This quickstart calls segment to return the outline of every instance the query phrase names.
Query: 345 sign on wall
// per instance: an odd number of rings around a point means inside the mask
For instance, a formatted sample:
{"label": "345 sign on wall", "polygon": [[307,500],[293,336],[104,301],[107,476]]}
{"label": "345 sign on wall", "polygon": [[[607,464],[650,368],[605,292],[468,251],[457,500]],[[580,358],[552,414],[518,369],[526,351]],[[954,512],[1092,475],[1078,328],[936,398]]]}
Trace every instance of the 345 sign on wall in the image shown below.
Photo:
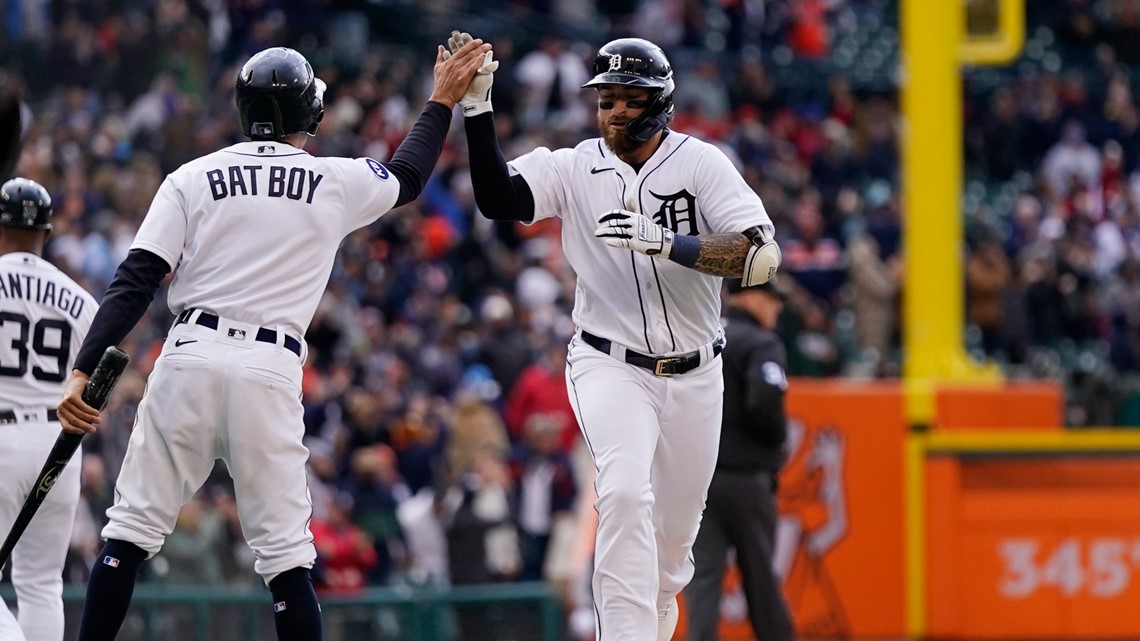
{"label": "345 sign on wall", "polygon": [[1062,595],[1069,597],[1085,594],[1095,598],[1109,599],[1121,595],[1131,584],[1134,571],[1140,564],[1140,538],[1113,537],[1086,539],[1070,537],[1050,545],[1036,538],[1006,538],[999,542],[997,553],[1003,568],[997,587],[1000,594],[1011,599],[1024,599],[1042,590],[1056,590]]}
{"label": "345 sign on wall", "polygon": [[928,574],[927,589],[928,635],[932,638],[1015,641],[1140,639],[1140,550],[1140,456],[1130,454],[1038,456],[937,456],[927,461],[928,518],[926,567]]}

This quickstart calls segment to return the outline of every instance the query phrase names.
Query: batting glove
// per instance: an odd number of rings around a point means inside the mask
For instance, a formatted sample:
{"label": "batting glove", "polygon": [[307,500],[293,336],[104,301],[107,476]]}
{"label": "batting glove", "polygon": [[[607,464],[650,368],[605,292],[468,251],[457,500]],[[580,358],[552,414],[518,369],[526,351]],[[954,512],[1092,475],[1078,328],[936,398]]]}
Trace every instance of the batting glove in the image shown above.
{"label": "batting glove", "polygon": [[668,258],[673,248],[674,240],[674,232],[661,226],[642,214],[622,209],[614,209],[604,213],[599,220],[599,225],[595,232],[595,236],[603,239],[610,247],[630,249],[647,255]]}
{"label": "batting glove", "polygon": [[[493,72],[499,68],[499,62],[493,60],[493,52],[487,51],[483,63],[477,71],[468,87],[466,92],[459,102],[465,117],[470,117],[493,111],[491,103],[491,92],[493,81]],[[466,44],[471,42],[473,38],[470,34],[465,32],[453,31],[447,42],[448,50],[443,53],[446,60]]]}

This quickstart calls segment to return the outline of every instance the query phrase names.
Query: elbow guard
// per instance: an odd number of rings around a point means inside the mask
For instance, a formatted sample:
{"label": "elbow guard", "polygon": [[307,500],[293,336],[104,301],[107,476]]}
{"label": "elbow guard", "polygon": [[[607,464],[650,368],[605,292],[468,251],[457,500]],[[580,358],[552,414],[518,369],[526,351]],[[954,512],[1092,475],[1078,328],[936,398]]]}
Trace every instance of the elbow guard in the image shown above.
{"label": "elbow guard", "polygon": [[742,277],[742,286],[748,287],[767,283],[775,274],[782,260],[782,254],[777,244],[774,240],[773,229],[769,226],[757,226],[744,232],[745,236],[749,238],[753,244],[746,257]]}

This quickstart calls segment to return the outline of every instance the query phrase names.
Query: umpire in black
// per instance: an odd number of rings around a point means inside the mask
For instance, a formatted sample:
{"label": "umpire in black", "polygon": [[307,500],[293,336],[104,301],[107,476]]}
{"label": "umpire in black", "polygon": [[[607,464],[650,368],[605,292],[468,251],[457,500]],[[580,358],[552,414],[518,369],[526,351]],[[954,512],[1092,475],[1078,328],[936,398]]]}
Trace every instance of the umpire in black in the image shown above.
{"label": "umpire in black", "polygon": [[795,638],[791,618],[772,564],[778,515],[775,500],[778,472],[783,462],[783,446],[786,436],[784,397],[787,386],[785,374],[786,355],[784,344],[773,330],[783,306],[782,299],[772,283],[742,289],[740,279],[726,280],[729,297],[724,320],[727,344],[722,355],[724,376],[724,407],[718,463],[709,490],[705,511],[694,547],[695,576],[684,591],[690,617],[688,641],[716,641],[727,552],[734,548],[752,625],[760,641],[787,641]]}

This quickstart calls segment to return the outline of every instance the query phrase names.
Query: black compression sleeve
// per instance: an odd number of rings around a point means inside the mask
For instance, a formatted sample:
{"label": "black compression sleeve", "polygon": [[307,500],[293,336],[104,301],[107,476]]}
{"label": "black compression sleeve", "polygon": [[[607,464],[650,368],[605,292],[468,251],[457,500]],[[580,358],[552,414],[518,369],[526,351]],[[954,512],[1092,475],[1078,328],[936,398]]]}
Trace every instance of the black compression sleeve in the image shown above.
{"label": "black compression sleeve", "polygon": [[419,195],[432,173],[440,155],[449,129],[452,111],[440,102],[428,101],[419,117],[386,165],[397,178],[400,184],[400,191],[395,207],[414,201]]}
{"label": "black compression sleeve", "polygon": [[108,288],[75,361],[74,368],[90,375],[107,347],[119,344],[132,329],[146,311],[163,279],[171,269],[165,260],[153,253],[142,249],[133,249],[119,266],[115,276]]}
{"label": "black compression sleeve", "polygon": [[475,199],[480,211],[486,218],[494,220],[514,220],[528,222],[534,219],[535,207],[534,198],[529,186],[521,176],[511,176],[497,141],[493,114],[487,113],[464,119],[471,161],[470,168]]}

